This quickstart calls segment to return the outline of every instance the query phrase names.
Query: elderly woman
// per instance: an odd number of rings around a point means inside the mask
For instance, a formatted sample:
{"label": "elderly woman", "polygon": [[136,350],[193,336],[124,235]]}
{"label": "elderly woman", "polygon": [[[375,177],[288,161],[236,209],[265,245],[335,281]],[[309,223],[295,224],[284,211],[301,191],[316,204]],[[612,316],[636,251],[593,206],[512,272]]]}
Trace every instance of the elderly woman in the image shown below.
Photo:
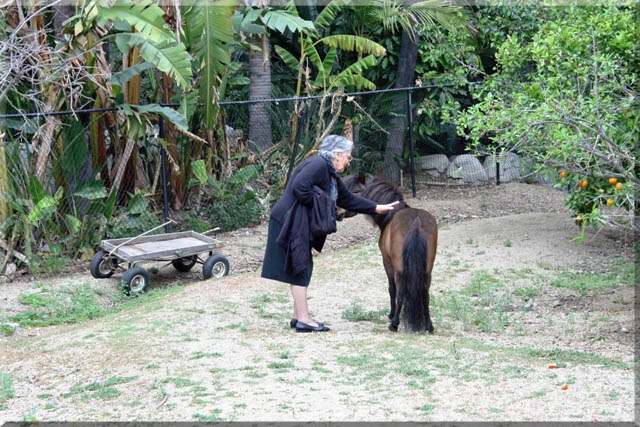
{"label": "elderly woman", "polygon": [[[307,302],[307,289],[312,275],[313,265],[311,254],[311,246],[320,252],[327,236],[312,233],[310,223],[319,219],[322,223],[335,223],[335,205],[350,211],[364,214],[385,213],[393,210],[398,201],[391,204],[381,205],[353,194],[347,189],[338,175],[346,169],[352,160],[353,142],[341,136],[329,135],[322,142],[318,149],[318,155],[302,161],[288,182],[283,195],[271,211],[267,243],[261,277],[289,283],[294,303],[293,317],[289,325],[298,332],[325,332],[330,330],[325,325],[310,318]],[[317,209],[318,205],[327,199],[332,209]],[[303,263],[298,262],[302,258]]]}

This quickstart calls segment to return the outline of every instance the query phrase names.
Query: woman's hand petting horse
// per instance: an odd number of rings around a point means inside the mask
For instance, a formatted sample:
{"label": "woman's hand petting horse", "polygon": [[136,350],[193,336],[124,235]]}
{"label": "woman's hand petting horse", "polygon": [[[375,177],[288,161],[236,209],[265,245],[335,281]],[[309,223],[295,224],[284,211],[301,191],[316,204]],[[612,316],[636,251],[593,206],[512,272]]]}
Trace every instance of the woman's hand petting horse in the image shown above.
{"label": "woman's hand petting horse", "polygon": [[399,200],[389,204],[380,204],[376,206],[376,213],[380,214],[384,214],[393,210],[399,204]]}

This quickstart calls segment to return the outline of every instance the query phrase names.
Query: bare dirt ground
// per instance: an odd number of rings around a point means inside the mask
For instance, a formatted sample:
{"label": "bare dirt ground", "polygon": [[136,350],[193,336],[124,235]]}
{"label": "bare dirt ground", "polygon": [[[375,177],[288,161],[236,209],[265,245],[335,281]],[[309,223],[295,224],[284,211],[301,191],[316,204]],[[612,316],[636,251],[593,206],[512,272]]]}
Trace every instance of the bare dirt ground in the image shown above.
{"label": "bare dirt ground", "polygon": [[[437,217],[440,226],[438,251],[431,290],[431,312],[436,331],[432,336],[395,333],[387,331],[388,294],[374,229],[362,216],[346,220],[328,240],[325,252],[315,257],[314,275],[309,292],[312,315],[333,329],[326,334],[297,334],[287,327],[292,305],[287,286],[258,277],[267,233],[264,225],[217,236],[227,242],[223,252],[231,261],[232,275],[219,280],[201,281],[199,270],[178,275],[171,267],[161,267],[151,277],[155,287],[173,289],[159,298],[86,323],[42,328],[19,328],[13,336],[0,338],[0,373],[12,377],[14,396],[0,403],[0,422],[10,420],[72,421],[141,420],[193,421],[250,420],[289,421],[632,421],[634,396],[633,353],[633,283],[622,273],[632,261],[630,238],[620,233],[587,231],[584,244],[572,240],[579,232],[562,206],[564,193],[537,185],[511,184],[498,187],[421,189],[416,199],[407,198],[410,205],[427,209]],[[19,311],[18,296],[37,284],[23,281],[1,285],[0,310]],[[96,280],[86,273],[45,280],[51,287],[86,282],[93,290],[116,287],[117,278]]]}

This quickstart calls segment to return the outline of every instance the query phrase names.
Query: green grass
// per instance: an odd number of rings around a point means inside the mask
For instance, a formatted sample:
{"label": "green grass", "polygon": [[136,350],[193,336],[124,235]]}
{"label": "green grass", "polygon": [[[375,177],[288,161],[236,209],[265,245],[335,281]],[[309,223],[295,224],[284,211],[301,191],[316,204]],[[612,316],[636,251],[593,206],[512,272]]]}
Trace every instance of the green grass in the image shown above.
{"label": "green grass", "polygon": [[591,364],[600,365],[606,367],[628,369],[632,368],[628,364],[614,360],[604,358],[598,355],[584,352],[556,349],[547,350],[543,349],[534,349],[522,348],[517,350],[523,356],[536,359],[542,359],[556,362],[559,367],[561,362],[564,367],[568,362],[575,363]]}
{"label": "green grass", "polygon": [[109,305],[102,305],[96,300],[95,295],[89,284],[85,283],[81,286],[73,288],[69,287],[44,287],[46,292],[42,293],[20,296],[18,301],[31,308],[9,317],[9,320],[23,326],[36,326],[41,327],[66,323],[69,324],[78,323],[98,318],[130,308],[145,305],[152,301],[157,300],[166,295],[178,292],[182,288],[178,286],[172,286],[165,288],[151,290],[142,295],[132,298],[125,297],[124,295],[118,294],[112,298]]}
{"label": "green grass", "polygon": [[430,307],[433,312],[432,317],[436,319],[449,319],[461,323],[464,330],[480,331],[489,333],[501,331],[510,324],[510,314],[506,311],[506,307],[512,304],[511,296],[497,277],[483,270],[477,270],[474,274],[469,284],[461,291],[445,292],[441,295],[431,297]]}
{"label": "green grass", "polygon": [[203,358],[218,358],[224,356],[220,353],[216,352],[212,353],[196,352],[190,358],[190,360],[195,360]]}
{"label": "green grass", "polygon": [[0,371],[0,403],[4,402],[15,397],[15,393],[13,389],[13,377],[9,374],[4,373]]}
{"label": "green grass", "polygon": [[597,294],[605,290],[615,288],[622,286],[633,286],[634,278],[634,267],[632,263],[622,265],[614,271],[578,273],[566,272],[560,272],[550,284],[555,287],[571,289],[576,291],[581,295],[592,295]]}
{"label": "green grass", "polygon": [[293,368],[294,366],[293,362],[287,361],[288,362],[275,361],[277,362],[272,362],[268,363],[267,367],[272,369],[276,369],[276,370]]}
{"label": "green grass", "polygon": [[267,311],[267,307],[274,302],[274,298],[266,293],[255,297],[250,300],[251,305],[249,306],[257,313],[258,317],[267,319],[274,318],[278,318],[281,314]]}
{"label": "green grass", "polygon": [[162,381],[163,384],[169,383],[173,383],[177,388],[182,388],[198,384],[198,382],[193,381],[186,378],[176,377],[170,377],[163,380]]}
{"label": "green grass", "polygon": [[540,295],[541,291],[541,287],[540,286],[536,286],[534,287],[530,287],[518,288],[514,289],[512,293],[517,296],[525,300],[528,300],[536,296]]}
{"label": "green grass", "polygon": [[365,311],[363,307],[357,302],[353,302],[348,308],[343,311],[341,317],[343,319],[355,322],[364,321],[368,321],[376,323],[386,323],[386,318],[387,310],[383,309],[379,310],[373,310]]}
{"label": "green grass", "polygon": [[199,413],[195,413],[193,416],[194,419],[198,421],[205,422],[217,422],[224,421],[224,419],[219,415],[223,412],[219,409],[215,409],[210,411],[208,415],[204,415]]}
{"label": "green grass", "polygon": [[436,407],[435,405],[429,404],[425,404],[425,405],[418,407],[414,408],[424,413],[431,413]]}
{"label": "green grass", "polygon": [[79,394],[84,394],[91,391],[93,393],[88,397],[106,400],[112,399],[120,395],[122,393],[113,386],[130,382],[138,379],[138,376],[130,377],[124,377],[114,376],[103,382],[94,382],[84,386],[77,384],[72,387],[69,392],[63,394],[64,399]]}
{"label": "green grass", "polygon": [[5,323],[0,323],[0,335],[5,336],[10,336],[14,334],[16,329],[13,325]]}

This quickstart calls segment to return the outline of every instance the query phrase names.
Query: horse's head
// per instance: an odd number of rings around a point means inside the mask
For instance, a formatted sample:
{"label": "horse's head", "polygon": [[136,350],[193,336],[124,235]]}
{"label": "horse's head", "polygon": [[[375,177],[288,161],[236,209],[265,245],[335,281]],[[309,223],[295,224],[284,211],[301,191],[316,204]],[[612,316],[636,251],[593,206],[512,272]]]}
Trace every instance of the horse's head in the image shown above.
{"label": "horse's head", "polygon": [[[350,175],[344,178],[343,182],[348,190],[357,195],[363,192],[365,187],[365,177],[361,172],[356,174]],[[338,206],[336,215],[336,219],[340,221],[344,218],[354,217],[356,213],[346,210]]]}

